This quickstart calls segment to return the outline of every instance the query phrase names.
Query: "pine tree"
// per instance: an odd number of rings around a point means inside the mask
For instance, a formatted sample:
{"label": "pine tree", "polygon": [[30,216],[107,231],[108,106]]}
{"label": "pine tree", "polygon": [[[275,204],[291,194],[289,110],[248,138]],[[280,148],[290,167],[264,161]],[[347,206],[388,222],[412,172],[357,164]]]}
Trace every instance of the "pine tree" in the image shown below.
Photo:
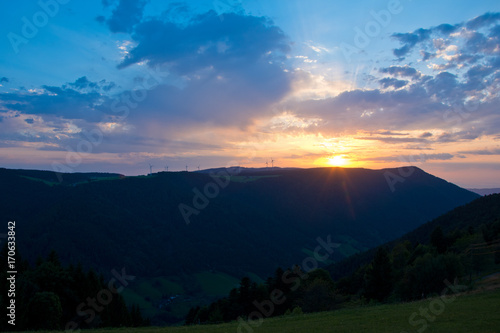
{"label": "pine tree", "polygon": [[383,302],[389,295],[392,290],[393,284],[393,277],[392,266],[387,251],[382,247],[377,250],[376,254],[365,275],[365,297]]}
{"label": "pine tree", "polygon": [[59,329],[62,315],[62,309],[59,296],[52,292],[37,292],[28,305],[27,314],[26,318],[30,329],[39,330],[45,329],[48,330],[54,330]]}
{"label": "pine tree", "polygon": [[445,253],[447,249],[447,241],[444,235],[442,228],[438,225],[433,231],[431,234],[430,239],[431,245],[435,247],[438,253],[441,254]]}

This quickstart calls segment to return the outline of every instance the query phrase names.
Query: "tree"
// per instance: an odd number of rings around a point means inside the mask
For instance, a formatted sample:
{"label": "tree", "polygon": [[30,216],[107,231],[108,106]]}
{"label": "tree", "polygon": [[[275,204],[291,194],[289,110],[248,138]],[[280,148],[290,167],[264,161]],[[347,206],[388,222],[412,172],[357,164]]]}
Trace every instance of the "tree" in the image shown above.
{"label": "tree", "polygon": [[328,282],[322,279],[316,279],[306,287],[301,298],[297,302],[303,310],[305,312],[315,312],[332,310],[335,305],[334,294],[331,283]]}
{"label": "tree", "polygon": [[30,329],[39,330],[56,330],[60,328],[60,323],[62,315],[62,309],[59,296],[52,292],[37,292],[28,305],[27,314],[26,318]]}
{"label": "tree", "polygon": [[438,253],[441,254],[445,253],[447,249],[447,241],[442,230],[441,226],[437,226],[433,231],[431,234],[430,239],[431,245],[435,247]]}
{"label": "tree", "polygon": [[384,247],[380,247],[377,251],[373,260],[369,266],[365,275],[365,297],[383,302],[388,296],[392,290],[393,284],[393,277],[392,266],[390,262],[388,254]]}
{"label": "tree", "polygon": [[195,319],[197,314],[200,309],[199,305],[198,307],[194,308],[195,307],[191,308],[190,309],[187,315],[185,320],[185,324],[188,325],[195,324]]}

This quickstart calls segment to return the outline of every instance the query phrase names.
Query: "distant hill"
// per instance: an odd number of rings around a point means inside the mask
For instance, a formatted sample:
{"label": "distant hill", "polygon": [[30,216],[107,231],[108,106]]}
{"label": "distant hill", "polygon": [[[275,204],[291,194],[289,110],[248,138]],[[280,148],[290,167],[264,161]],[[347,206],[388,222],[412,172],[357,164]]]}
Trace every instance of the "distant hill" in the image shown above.
{"label": "distant hill", "polygon": [[0,175],[15,177],[17,176],[36,181],[41,181],[48,185],[74,185],[85,182],[89,182],[97,180],[114,179],[123,178],[124,176],[120,174],[114,173],[60,173],[48,171],[32,170],[16,170],[0,168]]}
{"label": "distant hill", "polygon": [[[84,268],[92,268],[110,278],[110,270],[125,268],[127,273],[138,277],[123,293],[128,304],[138,304],[156,326],[183,321],[189,307],[205,304],[227,294],[243,276],[251,276],[254,280],[271,275],[277,267],[289,267],[311,256],[318,244],[317,237],[340,244],[327,263],[335,262],[393,239],[456,207],[477,199],[478,195],[415,168],[379,170],[332,168],[300,169],[270,169],[222,168],[197,172],[162,172],[149,176],[127,177],[117,174],[57,174],[46,171],[0,169],[0,185],[4,192],[0,205],[0,221],[16,220],[17,250],[33,264],[38,256],[46,257],[52,249],[56,250],[64,264],[81,262]],[[392,189],[385,177],[394,175]]]}
{"label": "distant hill", "polygon": [[[500,219],[500,194],[494,194],[481,197],[465,205],[460,206],[409,232],[397,239],[382,245],[387,248],[391,248],[397,243],[403,241],[408,240],[413,244],[428,244],[430,240],[430,236],[432,232],[436,227],[440,226],[445,234],[450,233],[456,230],[465,230],[469,228],[476,230],[478,226],[494,222]],[[327,269],[335,280],[354,273],[360,266],[369,263],[373,258],[376,251],[376,247],[365,252],[357,254],[327,267]]]}
{"label": "distant hill", "polygon": [[482,196],[487,195],[500,193],[500,188],[493,188],[489,189],[467,189],[470,191],[478,194]]}
{"label": "distant hill", "polygon": [[[65,262],[81,262],[86,266],[106,272],[120,264],[144,276],[175,275],[197,272],[201,269],[221,271],[238,277],[251,272],[265,276],[281,265],[285,266],[296,262],[317,245],[316,238],[331,235],[333,241],[342,244],[332,260],[338,260],[395,238],[455,207],[476,199],[477,195],[431,175],[417,168],[392,192],[384,176],[385,170],[329,168],[301,169],[244,170],[233,176],[224,188],[215,184],[227,182],[223,175],[217,178],[202,172],[165,172],[143,177],[124,177],[118,174],[63,174],[64,184],[58,187],[52,172],[0,169],[0,181],[3,188],[8,189],[8,195],[0,203],[1,220],[17,220],[18,246],[23,255],[32,261],[39,255],[45,255],[54,248]],[[205,208],[195,208],[198,193],[206,191],[208,185],[212,197]],[[178,206],[182,204],[197,211],[189,217],[190,225],[186,224]]]}

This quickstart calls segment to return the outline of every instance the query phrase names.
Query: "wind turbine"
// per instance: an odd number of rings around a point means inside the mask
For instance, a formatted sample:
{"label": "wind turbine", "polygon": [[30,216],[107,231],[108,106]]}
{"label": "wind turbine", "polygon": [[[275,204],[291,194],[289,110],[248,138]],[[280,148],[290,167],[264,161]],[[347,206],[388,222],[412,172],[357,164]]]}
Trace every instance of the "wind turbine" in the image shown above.
{"label": "wind turbine", "polygon": [[188,166],[186,164],[186,173],[188,170]]}
{"label": "wind turbine", "polygon": [[198,171],[200,171],[200,165],[197,167]]}
{"label": "wind turbine", "polygon": [[152,169],[153,165],[149,164],[150,171],[149,175],[152,175]]}
{"label": "wind turbine", "polygon": [[268,161],[266,159],[266,168],[268,168]]}
{"label": "wind turbine", "polygon": [[274,167],[274,160],[273,159],[271,160],[272,164],[272,170]]}
{"label": "wind turbine", "polygon": [[169,166],[167,165],[165,167],[167,173],[168,171]]}

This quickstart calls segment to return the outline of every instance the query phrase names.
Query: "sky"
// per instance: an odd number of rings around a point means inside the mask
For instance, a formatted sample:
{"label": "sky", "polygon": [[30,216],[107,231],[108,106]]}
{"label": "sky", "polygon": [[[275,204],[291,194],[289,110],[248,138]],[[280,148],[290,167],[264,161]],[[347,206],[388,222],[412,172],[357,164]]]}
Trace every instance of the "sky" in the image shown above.
{"label": "sky", "polygon": [[270,166],[307,168],[333,166],[379,169],[413,165],[465,188],[500,188],[500,1],[398,0],[369,1],[311,0],[196,0],[184,1],[134,0],[79,1],[75,0],[24,1],[0,2],[0,167],[51,170],[59,172],[116,172],[128,175],[137,175],[161,171],[193,170],[227,166],[260,167]]}

